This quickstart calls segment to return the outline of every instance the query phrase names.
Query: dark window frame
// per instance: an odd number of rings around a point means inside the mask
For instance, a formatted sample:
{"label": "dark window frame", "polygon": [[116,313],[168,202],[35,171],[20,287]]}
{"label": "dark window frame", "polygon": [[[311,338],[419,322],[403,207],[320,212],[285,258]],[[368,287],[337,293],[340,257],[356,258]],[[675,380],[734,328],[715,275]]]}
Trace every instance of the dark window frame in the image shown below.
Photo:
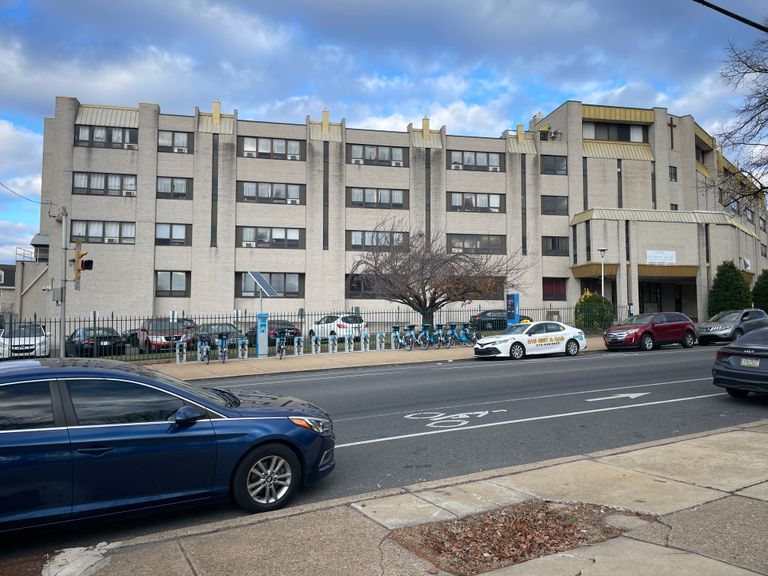
{"label": "dark window frame", "polygon": [[[284,205],[306,205],[306,185],[293,182],[282,182],[252,181],[238,180],[236,184],[236,201],[243,203],[279,204]],[[257,193],[254,196],[246,195],[245,190],[246,184],[254,184]],[[289,187],[298,187],[298,198],[288,197]],[[275,196],[275,186],[284,186],[284,197]],[[263,186],[268,186],[269,196],[262,196],[260,193]]]}
{"label": "dark window frame", "polygon": [[[369,251],[373,250],[382,251],[389,251],[393,245],[408,245],[409,241],[409,232],[397,231],[355,230],[346,230],[345,234],[346,242],[346,251]],[[354,235],[359,233],[361,236],[361,244],[353,243]],[[394,243],[395,235],[400,235],[400,242],[396,244]],[[379,243],[379,239],[383,236],[387,239],[386,243]]]}
{"label": "dark window frame", "polygon": [[[236,231],[236,247],[240,248],[257,249],[306,249],[306,228],[258,226],[255,226],[237,226]],[[243,233],[245,229],[254,229],[254,240],[247,240],[254,245],[245,246],[244,235]],[[299,235],[298,240],[288,239],[288,230],[298,230]],[[282,230],[284,234],[283,238],[274,238],[274,230]],[[268,231],[268,240],[259,239],[264,230]]]}
{"label": "dark window frame", "polygon": [[545,215],[568,216],[569,212],[569,200],[568,196],[546,195],[541,195],[541,214]]}
{"label": "dark window frame", "polygon": [[678,182],[678,171],[676,166],[669,165],[669,181],[672,182]]}
{"label": "dark window frame", "polygon": [[[73,171],[72,176],[72,195],[89,195],[119,197],[135,197],[137,192],[138,182],[138,178],[136,174],[105,173],[97,172],[91,172]],[[111,190],[117,190],[109,187],[109,183],[110,177],[120,177],[120,182],[119,193],[110,193]],[[92,184],[96,176],[103,176],[103,188],[94,188]],[[86,176],[87,180],[87,187],[76,186],[77,182],[78,176]],[[126,187],[126,182],[128,178],[133,178],[133,188]]]}
{"label": "dark window frame", "polygon": [[[279,298],[304,298],[305,292],[305,274],[296,272],[259,272],[276,290]],[[243,290],[244,279],[248,277],[248,272],[235,272],[235,297],[240,298],[255,298],[259,297],[259,291],[255,285],[253,292],[247,292]],[[289,276],[297,276],[298,290],[294,292],[286,292],[287,280]],[[275,276],[281,276],[282,290],[279,290],[280,285],[276,280]]]}
{"label": "dark window frame", "polygon": [[[502,194],[481,192],[459,192],[454,191],[447,192],[446,203],[446,211],[451,212],[500,213],[506,213],[506,194]],[[478,206],[477,199],[481,196],[487,196],[487,206],[483,207]],[[498,198],[499,206],[496,210],[490,206],[491,201],[491,197]],[[454,195],[461,195],[462,205],[454,205]]]}
{"label": "dark window frame", "polygon": [[540,173],[543,175],[568,175],[567,162],[568,156],[558,155],[540,155]]}
{"label": "dark window frame", "polygon": [[[175,223],[157,222],[155,225],[155,246],[192,246],[192,224],[180,223]],[[184,240],[173,239],[173,234],[174,228],[180,226],[184,226]],[[158,226],[169,226],[169,236],[166,238],[158,236]]]}
{"label": "dark window frame", "polygon": [[567,301],[567,288],[568,278],[554,277],[542,277],[542,297],[543,301]]}
{"label": "dark window frame", "polygon": [[507,239],[506,235],[481,234],[447,234],[446,237],[447,250],[449,253],[457,251],[473,254],[503,255],[507,253]]}
{"label": "dark window frame", "polygon": [[569,243],[569,236],[542,236],[542,256],[570,256]]}
{"label": "dark window frame", "polygon": [[[405,189],[391,188],[378,188],[354,186],[352,187],[347,187],[345,192],[346,198],[346,207],[357,208],[389,209],[394,210],[409,210],[409,190]],[[395,203],[393,200],[393,192],[402,192],[402,203]],[[362,192],[362,201],[355,201],[354,196],[354,190],[358,190]],[[368,201],[369,191],[375,191],[376,201],[372,202]],[[382,201],[382,192],[388,192],[389,202]]]}
{"label": "dark window frame", "polygon": [[[503,152],[479,150],[465,150],[451,149],[446,151],[446,170],[462,170],[486,172],[506,172],[506,154]],[[485,156],[485,164],[478,163],[478,154]],[[492,164],[491,159],[492,155],[496,157],[498,164]]]}
{"label": "dark window frame", "polygon": [[[158,152],[184,154],[194,154],[194,132],[190,132],[181,130],[166,130],[158,129],[158,139],[157,148]],[[160,133],[170,133],[173,145],[169,146],[160,144]],[[185,134],[187,137],[187,146],[176,146],[176,134]]]}
{"label": "dark window frame", "polygon": [[[193,200],[193,178],[174,177],[164,176],[158,176],[156,182],[156,198],[161,199],[186,200]],[[160,180],[170,180],[171,188],[171,192],[168,193],[160,191]],[[174,190],[175,186],[173,185],[178,181],[185,181],[185,191],[183,194],[179,193]]]}
{"label": "dark window frame", "polygon": [[[408,168],[410,165],[410,148],[408,147],[379,144],[359,143],[347,143],[346,148],[346,164],[355,165],[387,166],[391,167]],[[356,148],[362,148],[362,156],[357,155]],[[399,154],[393,154],[393,150],[400,150]],[[401,157],[397,160],[395,156]]]}
{"label": "dark window frame", "polygon": [[[138,128],[119,127],[81,124],[76,124],[74,132],[74,145],[78,147],[87,147],[113,149],[138,150]],[[104,142],[95,140],[95,134],[97,129],[104,129],[106,132]],[[80,138],[81,134],[81,128],[88,128],[88,139],[84,140]],[[121,130],[121,141],[114,140],[114,130]]]}
{"label": "dark window frame", "polygon": [[[70,242],[76,242],[98,244],[118,244],[131,245],[135,244],[136,223],[128,221],[85,220],[72,220],[70,223]],[[119,234],[117,238],[118,242],[108,242],[105,238],[115,238],[106,236],[104,233],[105,224],[115,224],[119,224]],[[102,228],[102,232],[100,236],[90,236],[88,233],[89,223],[101,223]],[[76,235],[73,231],[73,226],[75,222],[79,223],[84,222],[86,226],[86,235]],[[132,224],[134,228],[134,236],[128,236],[123,234],[123,227],[127,224]]]}
{"label": "dark window frame", "polygon": [[[156,270],[154,275],[155,287],[155,297],[177,297],[186,298],[191,296],[191,271],[177,270]],[[180,273],[184,274],[185,281],[184,290],[174,290],[174,286],[173,279]],[[169,290],[162,290],[158,288],[160,274],[169,274]]]}
{"label": "dark window frame", "polygon": [[[269,159],[293,161],[306,161],[306,149],[307,141],[288,137],[282,138],[266,136],[238,136],[237,147],[237,153],[238,157],[248,158]],[[270,152],[259,152],[259,141],[266,141],[267,139],[270,143]],[[256,140],[256,150],[245,151],[245,146],[246,140]],[[285,152],[275,152],[275,142],[285,142]],[[289,153],[288,150],[291,143],[298,144],[298,154],[293,152]]]}

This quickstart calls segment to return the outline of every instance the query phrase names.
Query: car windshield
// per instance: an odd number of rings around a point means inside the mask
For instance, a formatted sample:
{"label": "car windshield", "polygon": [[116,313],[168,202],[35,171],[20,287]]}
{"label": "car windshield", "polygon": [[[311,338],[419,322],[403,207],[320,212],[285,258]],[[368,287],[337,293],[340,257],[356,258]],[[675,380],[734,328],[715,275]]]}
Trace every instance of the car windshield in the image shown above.
{"label": "car windshield", "polygon": [[38,325],[32,324],[11,324],[6,327],[3,336],[5,338],[33,338],[40,337],[44,335],[42,328]]}
{"label": "car windshield", "polygon": [[111,328],[92,328],[84,330],[84,335],[87,337],[113,337],[118,335],[116,331]]}
{"label": "car windshield", "polygon": [[740,315],[740,311],[725,311],[717,314],[710,319],[709,322],[726,322],[728,323],[737,321]]}
{"label": "car windshield", "polygon": [[213,391],[207,388],[199,387],[160,372],[151,368],[143,368],[142,371],[145,376],[152,378],[166,384],[180,389],[219,406],[225,407],[235,405],[231,399]]}
{"label": "car windshield", "polygon": [[153,320],[149,322],[148,327],[149,330],[157,331],[166,330],[184,331],[185,327],[183,323],[179,322],[173,322],[166,320]]}
{"label": "car windshield", "polygon": [[200,331],[204,333],[221,332],[232,332],[237,330],[234,326],[227,324],[204,324],[200,326]]}
{"label": "car windshield", "polygon": [[631,316],[621,323],[623,325],[640,325],[649,323],[653,318],[655,314],[640,314],[642,315]]}
{"label": "car windshield", "polygon": [[521,334],[525,332],[531,325],[530,323],[524,323],[522,324],[515,324],[508,327],[501,334]]}
{"label": "car windshield", "polygon": [[361,316],[351,315],[346,316],[342,317],[342,321],[348,323],[354,324],[358,324],[363,323],[363,320]]}

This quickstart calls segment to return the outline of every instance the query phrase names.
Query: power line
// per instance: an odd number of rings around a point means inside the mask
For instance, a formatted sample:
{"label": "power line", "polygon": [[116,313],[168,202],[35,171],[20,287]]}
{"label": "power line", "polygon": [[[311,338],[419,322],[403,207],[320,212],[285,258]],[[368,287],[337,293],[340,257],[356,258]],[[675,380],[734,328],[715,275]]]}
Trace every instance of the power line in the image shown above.
{"label": "power line", "polygon": [[53,203],[49,201],[47,202],[43,202],[30,198],[19,193],[15,191],[8,186],[2,182],[0,182],[0,187],[5,189],[12,194],[27,201],[37,204],[42,205],[52,205]]}
{"label": "power line", "polygon": [[757,29],[768,34],[768,27],[739,15],[707,1],[705,0],[693,0],[693,1],[723,14],[727,16]]}

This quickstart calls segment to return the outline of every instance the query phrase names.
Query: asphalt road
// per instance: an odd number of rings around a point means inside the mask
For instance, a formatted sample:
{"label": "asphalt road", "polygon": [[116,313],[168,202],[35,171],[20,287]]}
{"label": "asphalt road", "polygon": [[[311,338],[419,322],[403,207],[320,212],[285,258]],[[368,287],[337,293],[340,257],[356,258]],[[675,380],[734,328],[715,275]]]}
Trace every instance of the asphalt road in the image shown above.
{"label": "asphalt road", "polygon": [[[294,503],[306,503],[525,463],[624,446],[758,420],[768,415],[768,396],[754,396],[737,401],[712,384],[710,371],[716,347],[684,349],[676,347],[652,352],[594,353],[572,357],[531,358],[520,361],[469,361],[252,377],[216,381],[214,385],[232,390],[258,389],[296,396],[320,405],[333,416],[337,440],[337,469],[322,482],[297,496]],[[235,517],[243,514],[232,506],[218,505],[127,520],[84,525],[75,531],[56,529],[3,537],[0,541],[0,576],[3,557],[125,539],[156,531]]]}

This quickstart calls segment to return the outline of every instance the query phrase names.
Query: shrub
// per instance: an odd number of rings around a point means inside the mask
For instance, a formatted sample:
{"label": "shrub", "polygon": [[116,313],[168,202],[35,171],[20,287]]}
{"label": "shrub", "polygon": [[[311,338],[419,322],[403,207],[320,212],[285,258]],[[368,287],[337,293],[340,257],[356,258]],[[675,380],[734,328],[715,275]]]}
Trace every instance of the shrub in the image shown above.
{"label": "shrub", "polygon": [[748,308],[751,304],[752,298],[748,283],[732,261],[725,261],[718,267],[709,292],[708,313],[710,317],[724,310]]}
{"label": "shrub", "polygon": [[752,290],[752,300],[755,307],[768,312],[768,270],[763,270],[757,279]]}
{"label": "shrub", "polygon": [[598,294],[585,290],[576,305],[575,310],[575,326],[587,332],[601,332],[613,324],[614,315],[613,306],[610,301]]}

